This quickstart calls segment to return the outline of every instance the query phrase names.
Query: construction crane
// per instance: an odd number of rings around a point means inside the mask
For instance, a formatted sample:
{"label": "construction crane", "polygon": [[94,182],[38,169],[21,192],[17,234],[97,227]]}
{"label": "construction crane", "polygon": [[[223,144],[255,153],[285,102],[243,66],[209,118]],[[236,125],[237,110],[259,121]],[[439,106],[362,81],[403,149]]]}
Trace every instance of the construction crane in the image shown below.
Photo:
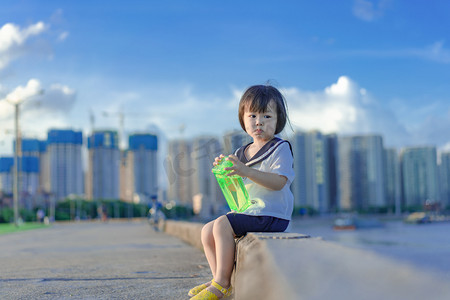
{"label": "construction crane", "polygon": [[121,110],[115,112],[103,111],[102,114],[105,117],[113,117],[118,118],[119,124],[118,141],[119,139],[119,149],[124,150],[126,147],[126,141],[124,133],[125,127],[124,129],[125,123],[125,117],[133,117],[133,119],[137,119],[139,118],[143,119],[148,117],[147,116],[139,113],[124,113],[122,108]]}
{"label": "construction crane", "polygon": [[124,121],[125,115],[123,112],[123,110],[120,110],[120,111],[112,113],[107,111],[103,111],[102,114],[105,117],[117,117],[119,120],[119,133],[118,131],[119,148],[120,150],[124,150],[126,147],[125,148],[124,135]]}

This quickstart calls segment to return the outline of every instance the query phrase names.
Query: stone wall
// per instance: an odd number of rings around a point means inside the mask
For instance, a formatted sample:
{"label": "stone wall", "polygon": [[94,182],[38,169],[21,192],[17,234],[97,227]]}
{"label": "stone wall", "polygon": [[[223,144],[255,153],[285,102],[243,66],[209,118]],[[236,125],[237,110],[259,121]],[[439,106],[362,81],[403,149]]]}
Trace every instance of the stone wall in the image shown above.
{"label": "stone wall", "polygon": [[[340,299],[344,300],[355,299],[369,300],[374,299],[415,299],[419,300],[428,299],[450,299],[450,291],[449,278],[438,277],[433,273],[428,273],[411,266],[377,255],[371,252],[346,247],[333,243],[324,241],[319,238],[311,238],[305,235],[292,233],[249,233],[243,238],[237,241],[236,269],[233,277],[234,299]],[[166,233],[176,236],[202,250],[200,239],[200,232],[203,224],[171,221],[165,223],[164,229]]]}

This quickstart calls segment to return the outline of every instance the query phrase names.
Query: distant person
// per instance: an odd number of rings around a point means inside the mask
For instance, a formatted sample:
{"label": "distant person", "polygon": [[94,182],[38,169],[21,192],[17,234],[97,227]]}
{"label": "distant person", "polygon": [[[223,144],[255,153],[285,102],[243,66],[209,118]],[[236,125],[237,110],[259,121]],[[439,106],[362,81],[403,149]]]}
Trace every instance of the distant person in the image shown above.
{"label": "distant person", "polygon": [[98,216],[102,222],[107,222],[107,209],[105,205],[103,204],[97,207],[97,212]]}
{"label": "distant person", "polygon": [[40,223],[42,223],[44,219],[45,215],[44,211],[42,209],[38,209],[36,213],[37,221]]}
{"label": "distant person", "polygon": [[155,231],[159,231],[159,224],[160,222],[165,220],[165,214],[161,211],[162,207],[162,203],[158,201],[156,197],[152,197],[152,203],[151,207],[149,211],[148,219],[149,223],[153,228]]}
{"label": "distant person", "polygon": [[[243,236],[248,232],[282,232],[286,230],[291,219],[293,208],[293,195],[289,189],[294,177],[292,149],[289,142],[276,137],[284,128],[288,120],[285,99],[277,89],[269,85],[256,85],[247,89],[241,98],[239,106],[239,121],[244,131],[252,137],[253,142],[238,149],[234,154],[226,158],[232,162],[234,166],[224,169],[233,171],[227,175],[238,175],[243,177],[252,205],[241,213],[231,212],[208,223],[202,228],[201,238],[204,249],[213,277],[211,281],[195,287],[188,292],[192,299],[218,299],[228,296],[231,292],[231,278],[235,257],[235,238]],[[220,154],[213,163],[215,167],[224,156]]]}
{"label": "distant person", "polygon": [[108,218],[108,211],[106,206],[104,205],[102,205],[102,209],[103,211],[102,216],[102,220],[103,222],[107,222]]}

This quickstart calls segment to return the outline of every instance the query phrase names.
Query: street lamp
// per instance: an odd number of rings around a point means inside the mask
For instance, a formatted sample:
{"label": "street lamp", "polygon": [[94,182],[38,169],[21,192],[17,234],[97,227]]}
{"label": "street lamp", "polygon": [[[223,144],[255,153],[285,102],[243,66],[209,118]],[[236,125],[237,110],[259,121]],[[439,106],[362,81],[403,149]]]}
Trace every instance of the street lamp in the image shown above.
{"label": "street lamp", "polygon": [[[13,198],[14,220],[15,226],[18,227],[19,225],[19,214],[18,210],[19,202],[19,174],[20,170],[19,165],[19,159],[22,155],[21,150],[21,139],[19,125],[20,104],[24,103],[24,98],[16,100],[15,101],[8,97],[7,96],[6,101],[13,105],[15,109],[15,138],[16,144],[14,154],[14,170],[13,174],[14,178],[13,189]],[[34,95],[42,95],[44,92],[44,90],[40,90]]]}

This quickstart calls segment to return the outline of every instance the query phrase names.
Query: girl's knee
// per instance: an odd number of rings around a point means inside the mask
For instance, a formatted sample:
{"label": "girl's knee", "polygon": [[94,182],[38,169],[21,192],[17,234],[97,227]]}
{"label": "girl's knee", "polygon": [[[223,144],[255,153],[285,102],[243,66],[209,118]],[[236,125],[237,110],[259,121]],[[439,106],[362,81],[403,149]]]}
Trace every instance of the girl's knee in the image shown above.
{"label": "girl's knee", "polygon": [[213,237],[213,229],[214,221],[213,221],[206,224],[202,227],[201,234],[202,241],[208,241],[212,239]]}
{"label": "girl's knee", "polygon": [[221,216],[216,219],[216,223],[219,223],[221,226],[228,225],[230,224],[227,216],[225,215],[223,215]]}
{"label": "girl's knee", "polygon": [[216,220],[214,223],[213,232],[218,232],[216,231],[225,232],[231,232],[232,234],[232,228],[230,223],[226,215],[225,215],[216,219]]}

